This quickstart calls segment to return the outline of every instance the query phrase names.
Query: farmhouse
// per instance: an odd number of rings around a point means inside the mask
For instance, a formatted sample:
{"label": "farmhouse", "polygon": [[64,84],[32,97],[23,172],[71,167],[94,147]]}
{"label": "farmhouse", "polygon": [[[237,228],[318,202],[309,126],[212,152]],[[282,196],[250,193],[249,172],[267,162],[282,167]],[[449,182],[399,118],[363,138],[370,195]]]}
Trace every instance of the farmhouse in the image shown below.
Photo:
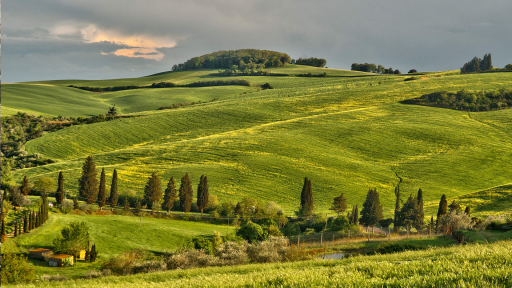
{"label": "farmhouse", "polygon": [[74,264],[73,257],[72,255],[60,254],[56,254],[58,255],[53,255],[49,260],[49,266],[56,267],[69,266],[73,266]]}
{"label": "farmhouse", "polygon": [[39,249],[30,250],[29,253],[29,258],[37,259],[41,260],[45,260],[45,256],[50,256],[54,254],[53,250],[49,249],[41,248],[37,248]]}

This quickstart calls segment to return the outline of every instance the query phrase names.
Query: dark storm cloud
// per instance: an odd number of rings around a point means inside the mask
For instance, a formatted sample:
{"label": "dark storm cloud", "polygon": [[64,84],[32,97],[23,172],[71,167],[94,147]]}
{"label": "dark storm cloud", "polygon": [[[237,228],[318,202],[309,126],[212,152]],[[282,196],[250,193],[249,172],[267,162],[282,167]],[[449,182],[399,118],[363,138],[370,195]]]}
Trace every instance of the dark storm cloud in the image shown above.
{"label": "dark storm cloud", "polygon": [[352,62],[373,62],[404,71],[413,68],[424,71],[457,69],[472,58],[491,52],[495,66],[500,67],[512,62],[512,27],[509,23],[512,0],[498,0],[490,2],[473,0],[431,1],[372,1],[368,0],[354,1],[255,1],[225,0],[221,1],[115,0],[25,0],[3,3],[3,74],[5,82],[66,78],[96,79],[118,77],[135,77],[169,70],[172,65],[196,56],[220,50],[247,48],[269,49],[289,53],[293,58],[312,56],[326,58],[330,68],[349,69]]}

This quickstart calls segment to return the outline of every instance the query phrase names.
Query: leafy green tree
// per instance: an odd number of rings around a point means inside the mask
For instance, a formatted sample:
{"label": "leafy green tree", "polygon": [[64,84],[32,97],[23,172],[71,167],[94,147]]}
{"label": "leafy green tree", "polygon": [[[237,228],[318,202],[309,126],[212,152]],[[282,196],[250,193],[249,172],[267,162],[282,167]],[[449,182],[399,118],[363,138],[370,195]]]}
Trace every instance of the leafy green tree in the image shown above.
{"label": "leafy green tree", "polygon": [[57,204],[62,204],[65,198],[64,183],[64,179],[62,171],[60,171],[58,178],[58,185],[55,197],[56,199]]}
{"label": "leafy green tree", "polygon": [[61,235],[57,236],[53,241],[54,249],[58,253],[73,255],[75,259],[75,261],[81,250],[88,250],[89,236],[89,228],[86,222],[71,222],[68,227],[64,227],[61,231]]}
{"label": "leafy green tree", "polygon": [[376,223],[382,219],[383,219],[382,206],[380,202],[379,194],[377,193],[376,189],[369,189],[365,202],[363,204],[363,208],[361,211],[361,215],[360,222],[364,225],[368,227],[372,227],[372,231]]}
{"label": "leafy green tree", "polygon": [[114,169],[113,174],[112,181],[110,189],[110,193],[109,202],[112,209],[114,209],[117,207],[118,201],[118,178],[116,169]]}
{"label": "leafy green tree", "polygon": [[407,230],[407,233],[410,233],[410,229],[416,222],[417,217],[418,213],[418,209],[417,200],[410,195],[410,196],[405,204],[402,208],[400,212],[400,224],[401,226],[405,226]]}
{"label": "leafy green tree", "polygon": [[436,230],[440,229],[439,228],[439,221],[440,217],[446,215],[447,213],[447,200],[445,194],[443,194],[440,201],[437,215],[436,222]]}
{"label": "leafy green tree", "polygon": [[88,156],[82,168],[82,175],[79,181],[79,195],[87,199],[87,204],[92,204],[95,202],[98,191],[98,184],[96,167],[92,156]]}
{"label": "leafy green tree", "polygon": [[207,177],[203,175],[200,177],[200,181],[198,185],[197,194],[197,205],[201,212],[201,216],[203,216],[203,209],[207,207],[208,206],[209,196],[209,192],[207,178]]}
{"label": "leafy green tree", "polygon": [[191,182],[189,178],[188,173],[186,173],[186,174],[181,180],[181,184],[179,190],[179,194],[180,206],[181,210],[185,213],[189,212],[191,208],[193,192]]}
{"label": "leafy green tree", "polygon": [[157,203],[162,197],[161,183],[157,175],[153,172],[151,176],[149,178],[144,190],[144,196],[146,201],[151,203],[151,209],[152,214],[154,213],[154,209],[155,203]]}
{"label": "leafy green tree", "polygon": [[34,190],[38,191],[42,193],[50,193],[51,191],[55,191],[55,180],[49,177],[38,177],[34,182]]}
{"label": "leafy green tree", "polygon": [[344,195],[344,193],[341,193],[341,195],[337,197],[334,198],[333,201],[332,207],[329,209],[335,211],[338,215],[338,216],[342,213],[346,211],[347,207],[347,200]]}
{"label": "leafy green tree", "polygon": [[29,186],[29,181],[26,175],[25,175],[22,182],[21,189],[21,193],[26,196],[28,195],[30,191]]}
{"label": "leafy green tree", "polygon": [[399,233],[400,229],[400,203],[401,205],[400,198],[400,189],[398,184],[395,188],[395,193],[396,199],[394,217],[394,227],[395,233]]}
{"label": "leafy green tree", "polygon": [[174,179],[171,177],[169,181],[165,190],[163,208],[166,209],[169,214],[170,212],[170,211],[173,207],[177,197]]}
{"label": "leafy green tree", "polygon": [[105,170],[103,167],[102,170],[100,177],[100,180],[98,198],[98,205],[100,208],[101,211],[102,209],[102,207],[105,206],[106,202],[106,179]]}

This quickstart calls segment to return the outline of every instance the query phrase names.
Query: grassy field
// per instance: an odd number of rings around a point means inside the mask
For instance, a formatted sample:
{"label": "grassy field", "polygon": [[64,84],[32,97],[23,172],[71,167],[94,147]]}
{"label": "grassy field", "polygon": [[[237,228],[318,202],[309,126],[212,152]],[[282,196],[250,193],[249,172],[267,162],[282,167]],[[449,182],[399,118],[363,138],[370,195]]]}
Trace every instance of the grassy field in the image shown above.
{"label": "grassy field", "polygon": [[[509,264],[512,260],[512,241],[505,241],[484,245],[476,244],[384,255],[366,256],[359,256],[341,260],[320,260],[291,263],[260,264],[230,267],[220,267],[174,271],[119,277],[109,277],[90,280],[78,280],[71,282],[51,283],[52,287],[160,287],[509,287],[512,280]],[[26,287],[42,287],[49,284],[37,283]]]}
{"label": "grassy field", "polygon": [[143,249],[156,254],[170,252],[188,242],[191,238],[200,236],[212,237],[215,230],[225,235],[227,226],[223,226],[187,221],[158,219],[142,217],[142,221],[139,217],[129,216],[83,216],[53,213],[44,225],[29,233],[8,241],[2,244],[2,253],[9,252],[28,254],[28,250],[35,248],[52,248],[52,241],[68,223],[75,221],[85,221],[88,225],[92,244],[96,242],[99,253],[97,263],[86,263],[81,261],[72,269],[56,269],[48,266],[47,262],[35,260],[30,260],[36,267],[36,275],[51,274],[60,274],[70,277],[83,276],[87,271],[97,269],[111,256],[135,249]]}
{"label": "grassy field", "polygon": [[[453,199],[512,182],[509,172],[512,168],[511,110],[473,113],[444,109],[399,104],[401,100],[417,97],[434,91],[485,90],[512,87],[512,78],[506,73],[472,74],[462,75],[450,71],[430,74],[428,79],[403,82],[405,75],[386,75],[366,77],[287,77],[253,76],[236,77],[250,80],[254,85],[269,83],[277,89],[260,91],[258,87],[228,87],[144,89],[98,94],[65,87],[29,85],[38,89],[66,89],[87,97],[106,106],[96,106],[105,114],[108,104],[115,104],[125,113],[133,112],[139,117],[67,128],[26,143],[26,150],[56,160],[54,164],[15,171],[17,182],[26,174],[32,181],[43,175],[57,178],[58,172],[63,171],[67,180],[66,188],[75,194],[82,164],[86,155],[93,155],[98,168],[105,168],[109,177],[114,169],[118,170],[121,193],[132,188],[140,195],[148,176],[154,171],[166,181],[172,176],[179,179],[188,171],[195,185],[202,174],[208,175],[211,194],[217,195],[220,201],[235,201],[247,196],[267,201],[276,201],[290,216],[297,207],[304,176],[312,178],[315,204],[319,212],[327,212],[334,197],[344,192],[350,204],[362,204],[369,188],[376,187],[381,196],[386,217],[393,215],[394,191],[400,176],[403,198],[423,188],[427,215],[435,214],[440,197],[444,194]],[[85,85],[89,86],[144,85],[161,81],[170,81],[183,84],[221,77],[207,76],[213,71],[183,71],[132,79],[89,81],[68,80],[43,82],[49,85]],[[288,66],[271,71],[287,73],[326,73],[330,76],[364,76],[365,73],[300,66]],[[208,101],[214,98],[219,100],[173,110],[149,111],[144,110],[181,101]],[[474,213],[490,213],[495,209],[491,204],[484,209],[472,206]],[[501,210],[512,208],[512,201],[502,203]],[[22,109],[12,103],[9,109]],[[13,84],[6,87],[27,86],[23,84]],[[49,107],[43,113],[54,114]],[[18,97],[7,94],[4,99]]]}

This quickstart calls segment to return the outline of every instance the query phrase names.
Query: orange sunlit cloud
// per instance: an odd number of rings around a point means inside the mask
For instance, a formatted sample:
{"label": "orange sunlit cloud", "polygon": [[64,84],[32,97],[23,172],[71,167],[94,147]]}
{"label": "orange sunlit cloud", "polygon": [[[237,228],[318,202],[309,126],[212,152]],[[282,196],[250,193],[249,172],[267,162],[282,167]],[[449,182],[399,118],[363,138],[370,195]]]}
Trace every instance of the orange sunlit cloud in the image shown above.
{"label": "orange sunlit cloud", "polygon": [[107,55],[111,54],[119,56],[132,57],[137,57],[156,60],[158,61],[165,57],[163,53],[155,49],[158,48],[170,48],[176,46],[176,41],[158,37],[143,35],[129,35],[131,36],[124,35],[116,31],[99,29],[94,25],[92,24],[80,30],[85,41],[90,43],[99,42],[108,42],[128,46],[127,48],[119,49],[111,53],[102,53],[103,55]]}

